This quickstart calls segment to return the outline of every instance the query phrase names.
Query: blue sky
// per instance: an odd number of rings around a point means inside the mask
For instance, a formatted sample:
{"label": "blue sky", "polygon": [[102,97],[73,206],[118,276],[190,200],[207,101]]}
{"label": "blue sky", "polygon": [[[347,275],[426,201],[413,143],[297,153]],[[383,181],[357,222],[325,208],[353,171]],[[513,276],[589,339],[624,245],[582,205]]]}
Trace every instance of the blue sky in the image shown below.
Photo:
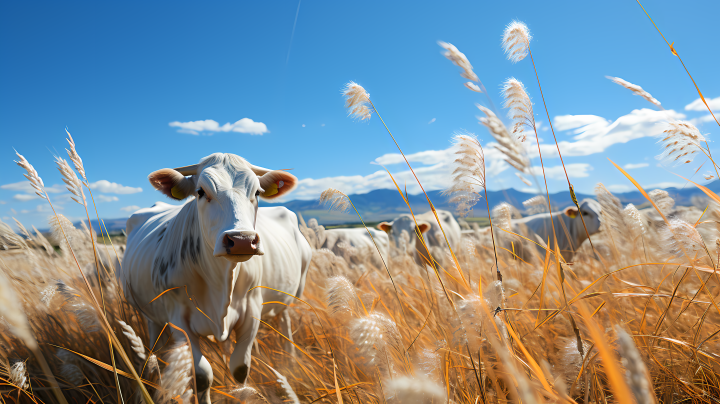
{"label": "blue sky", "polygon": [[[53,161],[53,154],[65,155],[64,127],[71,131],[92,183],[98,183],[95,192],[101,217],[117,218],[164,198],[150,187],[146,176],[155,169],[191,164],[216,151],[242,155],[255,164],[272,168],[291,168],[302,181],[294,197],[312,199],[330,185],[349,193],[364,192],[390,184],[373,161],[393,163],[396,148],[375,115],[368,123],[347,119],[339,90],[351,79],[365,87],[406,154],[410,155],[428,189],[445,187],[449,140],[456,130],[476,133],[485,146],[493,140],[477,120],[475,103],[485,103],[485,96],[466,90],[458,69],[442,56],[438,40],[452,43],[465,53],[497,106],[501,106],[500,84],[511,75],[524,82],[534,102],[542,144],[552,140],[529,59],[511,65],[499,45],[504,26],[514,19],[525,21],[534,37],[531,44],[551,118],[558,124],[557,139],[570,142],[565,161],[577,190],[589,193],[599,181],[615,191],[629,190],[629,182],[608,163],[608,157],[620,164],[648,165],[628,171],[645,186],[671,185],[682,181],[670,172],[692,175],[703,159],[685,167],[656,167],[658,116],[651,104],[604,78],[615,75],[645,88],[669,110],[665,116],[693,120],[712,141],[720,128],[714,123],[702,121],[708,112],[691,110],[698,97],[686,73],[637,4],[630,0],[601,2],[420,2],[301,2],[291,1],[269,2],[3,2],[0,6],[0,118],[4,124],[0,154],[0,218],[44,227],[49,211],[43,200],[30,198],[20,168],[14,165],[14,147],[36,167],[64,214],[78,219],[82,211],[68,199]],[[720,110],[720,84],[716,78],[719,55],[712,51],[718,2],[647,1],[644,5],[683,58],[706,97]],[[511,168],[488,174],[488,188],[526,188]],[[230,131],[188,131],[189,126],[169,124],[211,120]],[[585,133],[590,142],[578,143],[577,122],[595,122]],[[567,189],[563,176],[549,178],[550,192]],[[408,175],[400,163],[387,166],[403,181]],[[620,118],[622,134],[607,126]],[[559,159],[548,157],[546,167],[558,167]],[[694,178],[701,179],[707,165]]]}

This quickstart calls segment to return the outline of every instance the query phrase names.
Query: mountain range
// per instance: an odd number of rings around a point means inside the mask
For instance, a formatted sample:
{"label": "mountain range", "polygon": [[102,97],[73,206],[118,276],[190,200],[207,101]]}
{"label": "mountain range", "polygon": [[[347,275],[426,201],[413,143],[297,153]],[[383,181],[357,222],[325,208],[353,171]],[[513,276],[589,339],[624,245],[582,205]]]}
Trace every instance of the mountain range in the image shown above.
{"label": "mountain range", "polygon": [[[384,220],[390,220],[403,213],[409,213],[408,209],[397,190],[381,189],[363,194],[354,194],[349,197],[366,222],[378,222]],[[260,206],[284,206],[293,211],[301,214],[306,221],[315,217],[321,225],[333,225],[359,222],[358,216],[354,213],[346,213],[329,211],[316,200],[292,200],[286,202],[273,204],[261,201]],[[488,191],[488,200],[491,209],[502,202],[507,202],[523,210],[522,202],[536,195],[511,188],[506,190],[496,191]],[[664,189],[675,199],[677,205],[692,205],[692,197],[705,197],[704,193],[695,186],[689,185],[683,188],[668,188]],[[613,194],[624,204],[632,203],[638,206],[648,205],[646,198],[638,191],[622,192]],[[573,204],[568,190],[550,194],[550,199],[554,209],[562,209]],[[428,195],[437,209],[449,210],[454,212],[454,208],[449,202],[447,196],[443,195],[441,191],[429,191]],[[429,207],[423,194],[408,195],[408,200],[414,212],[419,214],[428,211]],[[118,232],[125,228],[126,219],[105,219],[104,222],[109,232]],[[481,200],[472,212],[471,217],[481,217],[486,216],[485,201]],[[720,181],[715,181],[705,186],[715,192],[720,194]],[[594,198],[595,195],[576,193],[577,199]],[[97,230],[97,221],[93,221],[93,225]]]}

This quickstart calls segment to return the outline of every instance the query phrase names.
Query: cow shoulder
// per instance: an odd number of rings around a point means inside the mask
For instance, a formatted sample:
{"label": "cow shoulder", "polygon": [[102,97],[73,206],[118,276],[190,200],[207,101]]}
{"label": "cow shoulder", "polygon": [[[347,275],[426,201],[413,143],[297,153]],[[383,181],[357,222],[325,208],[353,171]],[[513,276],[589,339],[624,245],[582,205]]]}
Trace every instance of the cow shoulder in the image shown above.
{"label": "cow shoulder", "polygon": [[126,223],[126,234],[129,235],[136,229],[140,227],[149,219],[157,214],[171,209],[175,207],[175,206],[159,201],[152,205],[152,207],[140,209],[133,213],[128,219]]}

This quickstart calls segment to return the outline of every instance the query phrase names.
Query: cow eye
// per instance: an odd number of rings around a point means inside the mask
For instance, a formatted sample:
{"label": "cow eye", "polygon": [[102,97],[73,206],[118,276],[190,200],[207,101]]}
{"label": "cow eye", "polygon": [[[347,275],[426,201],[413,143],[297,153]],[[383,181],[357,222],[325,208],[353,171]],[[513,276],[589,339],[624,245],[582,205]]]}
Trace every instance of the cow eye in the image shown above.
{"label": "cow eye", "polygon": [[255,194],[255,195],[257,198],[260,194],[260,190],[257,190]]}
{"label": "cow eye", "polygon": [[197,191],[198,197],[198,199],[203,198],[201,197],[205,196],[205,191],[201,188],[200,187]]}

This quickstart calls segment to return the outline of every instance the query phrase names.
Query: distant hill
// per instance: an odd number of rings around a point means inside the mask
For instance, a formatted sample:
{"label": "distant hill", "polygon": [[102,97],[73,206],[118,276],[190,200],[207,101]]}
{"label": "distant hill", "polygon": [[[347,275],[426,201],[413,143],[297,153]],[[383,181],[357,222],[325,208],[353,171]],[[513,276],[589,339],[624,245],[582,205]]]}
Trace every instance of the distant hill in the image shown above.
{"label": "distant hill", "polygon": [[[368,222],[376,222],[395,218],[400,213],[410,213],[402,199],[396,190],[382,189],[363,194],[354,194],[349,196],[360,212],[364,220]],[[282,203],[273,204],[260,201],[260,206],[284,206],[293,211],[302,215],[306,221],[315,217],[320,224],[327,225],[359,222],[357,215],[329,211],[319,204],[317,200],[294,200]],[[491,209],[501,202],[507,202],[522,209],[522,202],[536,195],[531,193],[522,192],[511,188],[500,191],[488,191],[488,197]],[[665,189],[675,200],[678,205],[691,205],[691,197],[696,196],[704,196],[703,192],[696,187],[690,185],[682,189],[670,188]],[[623,204],[632,203],[636,205],[647,204],[646,200],[638,190],[624,193],[613,193]],[[550,195],[551,203],[558,209],[562,209],[573,204],[568,191],[562,191]],[[454,211],[454,207],[449,204],[447,197],[442,195],[441,191],[429,191],[428,195],[438,209]],[[430,210],[423,194],[407,196],[412,208],[415,213],[423,213]],[[103,219],[109,233],[123,231],[127,219]],[[478,218],[486,215],[485,202],[481,200],[474,210],[473,215]],[[706,186],[712,191],[720,194],[720,181],[715,181]],[[594,195],[577,193],[577,199],[594,198]],[[93,228],[98,229],[97,220],[92,220]]]}
{"label": "distant hill", "polygon": [[[374,222],[391,219],[402,213],[410,213],[403,200],[396,190],[382,189],[363,194],[348,195],[366,222]],[[344,214],[336,212],[329,212],[315,200],[294,200],[278,204],[270,204],[261,202],[260,206],[284,206],[293,211],[301,213],[305,220],[315,217],[320,224],[327,225],[359,222],[356,214]],[[504,201],[522,209],[522,202],[536,195],[511,188],[505,190],[488,192],[489,205],[491,209]],[[680,189],[671,187],[665,189],[675,200],[678,205],[691,205],[691,197],[696,196],[704,196],[703,192],[693,185]],[[646,198],[638,191],[620,193],[613,193],[623,204],[632,203],[636,205],[642,205],[647,203]],[[573,204],[568,190],[550,194],[551,202],[554,208],[562,209]],[[429,191],[428,195],[436,208],[454,211],[454,207],[448,202],[448,197],[442,195],[442,191]],[[429,211],[429,207],[423,194],[407,196],[414,213],[423,213]],[[486,216],[485,201],[480,201],[476,206],[472,214],[476,217]],[[706,186],[714,192],[720,193],[720,181],[715,181]],[[594,198],[595,195],[576,193],[577,199]]]}

